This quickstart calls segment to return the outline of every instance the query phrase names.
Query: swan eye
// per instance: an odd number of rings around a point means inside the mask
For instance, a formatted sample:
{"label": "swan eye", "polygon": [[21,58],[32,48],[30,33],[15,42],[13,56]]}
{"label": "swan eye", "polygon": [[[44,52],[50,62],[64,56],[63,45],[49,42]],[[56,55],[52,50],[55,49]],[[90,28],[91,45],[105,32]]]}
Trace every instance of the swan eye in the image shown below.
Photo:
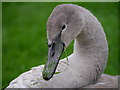
{"label": "swan eye", "polygon": [[62,26],[62,30],[65,30],[66,29],[66,25],[65,24]]}

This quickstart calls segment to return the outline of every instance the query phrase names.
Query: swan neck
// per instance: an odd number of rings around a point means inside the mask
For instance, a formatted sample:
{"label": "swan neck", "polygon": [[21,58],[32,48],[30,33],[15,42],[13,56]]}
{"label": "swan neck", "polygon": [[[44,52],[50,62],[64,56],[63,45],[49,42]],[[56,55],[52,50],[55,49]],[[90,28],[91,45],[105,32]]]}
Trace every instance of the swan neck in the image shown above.
{"label": "swan neck", "polygon": [[91,58],[93,60],[98,60],[98,59],[102,61],[104,64],[107,59],[108,53],[108,47],[106,37],[102,27],[98,20],[89,12],[85,11],[87,12],[83,13],[84,19],[84,27],[77,37],[75,38],[74,43],[74,51],[73,53],[75,56],[76,54],[79,60],[79,57],[86,57],[90,59]]}

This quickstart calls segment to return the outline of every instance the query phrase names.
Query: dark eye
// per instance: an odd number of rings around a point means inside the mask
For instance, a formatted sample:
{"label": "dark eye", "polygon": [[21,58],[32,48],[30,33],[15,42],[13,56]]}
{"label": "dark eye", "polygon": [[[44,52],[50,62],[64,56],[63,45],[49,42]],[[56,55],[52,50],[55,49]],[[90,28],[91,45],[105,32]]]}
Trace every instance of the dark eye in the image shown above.
{"label": "dark eye", "polygon": [[63,31],[66,27],[66,25],[63,25],[62,28]]}

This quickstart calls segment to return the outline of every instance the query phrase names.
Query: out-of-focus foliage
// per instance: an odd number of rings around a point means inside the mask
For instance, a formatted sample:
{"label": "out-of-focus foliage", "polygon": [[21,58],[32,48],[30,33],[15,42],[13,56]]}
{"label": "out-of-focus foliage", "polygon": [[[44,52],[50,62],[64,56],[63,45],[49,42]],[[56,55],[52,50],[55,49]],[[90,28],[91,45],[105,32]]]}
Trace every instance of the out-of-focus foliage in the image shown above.
{"label": "out-of-focus foliage", "polygon": [[[32,67],[42,64],[44,64],[47,59],[47,46],[46,39],[47,41],[46,34],[46,23],[48,18],[52,11],[57,5],[62,4],[62,3],[35,3],[28,2],[26,3],[12,3],[8,2],[10,3],[3,3],[2,8],[3,13],[2,15],[3,33],[3,53],[2,51],[3,57],[3,64],[2,68],[3,72],[3,87],[6,87],[9,83],[12,80],[22,73],[28,70]],[[107,66],[105,73],[114,75],[119,73],[118,72],[118,45],[118,7],[117,3],[82,3],[78,2],[80,3],[74,3],[74,4],[80,5],[88,9],[89,10],[96,16],[103,26],[104,30],[105,30],[108,41],[109,47],[109,56]],[[72,53],[73,49],[73,43],[68,47],[67,51],[68,55]],[[65,55],[62,56],[65,57]]]}

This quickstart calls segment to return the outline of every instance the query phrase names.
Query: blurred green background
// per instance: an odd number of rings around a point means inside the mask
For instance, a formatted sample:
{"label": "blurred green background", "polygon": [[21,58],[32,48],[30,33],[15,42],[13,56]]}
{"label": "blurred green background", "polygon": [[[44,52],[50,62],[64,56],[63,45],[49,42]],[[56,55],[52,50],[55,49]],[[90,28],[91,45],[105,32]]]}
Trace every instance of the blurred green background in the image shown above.
{"label": "blurred green background", "polygon": [[[3,60],[2,64],[3,76],[2,86],[5,87],[9,84],[9,82],[17,77],[22,73],[28,70],[32,67],[42,64],[44,64],[47,58],[47,46],[46,39],[47,41],[46,34],[46,23],[48,18],[52,11],[58,4],[63,4],[60,2],[52,3],[29,3],[31,2],[24,3],[15,3],[5,2],[3,3],[2,4],[2,12],[3,36],[3,43],[2,41],[3,47],[2,46],[3,53],[2,51]],[[105,73],[109,74],[114,75],[118,74],[118,4],[116,3],[82,3],[78,2],[73,4],[75,4],[80,5],[90,10],[98,19],[102,24],[107,36],[109,47],[109,56],[107,66],[105,70]],[[73,41],[72,44],[68,47],[67,51],[68,55],[72,53],[73,45]],[[63,54],[62,58],[66,56],[64,55]]]}

